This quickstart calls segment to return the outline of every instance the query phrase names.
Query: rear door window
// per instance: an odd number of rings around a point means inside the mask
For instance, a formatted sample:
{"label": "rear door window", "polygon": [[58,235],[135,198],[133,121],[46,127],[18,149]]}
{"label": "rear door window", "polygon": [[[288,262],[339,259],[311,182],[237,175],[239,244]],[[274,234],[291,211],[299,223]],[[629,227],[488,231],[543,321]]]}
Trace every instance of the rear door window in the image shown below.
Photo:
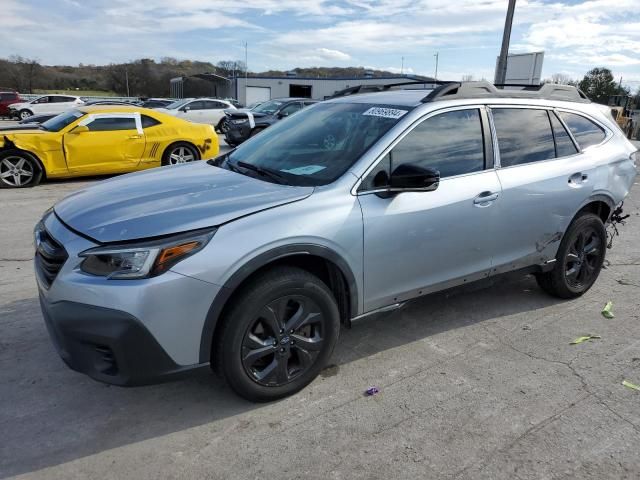
{"label": "rear door window", "polygon": [[556,145],[556,156],[559,157],[569,156],[578,153],[577,149],[566,130],[562,124],[553,112],[549,112]]}
{"label": "rear door window", "polygon": [[499,146],[501,166],[507,167],[552,159],[556,158],[554,140],[551,128],[551,124],[546,110],[511,108],[493,108],[492,112]]}
{"label": "rear door window", "polygon": [[559,112],[562,119],[568,127],[579,145],[583,149],[601,143],[606,137],[604,130],[592,121],[580,115],[566,112]]}

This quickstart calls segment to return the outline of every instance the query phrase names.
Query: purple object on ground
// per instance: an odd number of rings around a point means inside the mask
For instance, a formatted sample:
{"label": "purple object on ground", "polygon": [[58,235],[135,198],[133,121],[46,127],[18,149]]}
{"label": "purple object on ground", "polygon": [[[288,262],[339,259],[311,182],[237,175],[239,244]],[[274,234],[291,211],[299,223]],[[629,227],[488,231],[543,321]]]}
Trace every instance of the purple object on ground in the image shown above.
{"label": "purple object on ground", "polygon": [[370,387],[366,390],[366,395],[371,396],[378,394],[380,390],[379,389],[378,387],[374,386]]}

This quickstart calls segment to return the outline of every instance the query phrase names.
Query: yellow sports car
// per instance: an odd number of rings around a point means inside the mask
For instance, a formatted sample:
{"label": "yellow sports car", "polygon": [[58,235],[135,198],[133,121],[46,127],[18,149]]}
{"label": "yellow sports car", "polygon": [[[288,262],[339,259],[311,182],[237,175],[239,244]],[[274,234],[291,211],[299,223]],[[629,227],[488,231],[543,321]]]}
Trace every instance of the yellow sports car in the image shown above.
{"label": "yellow sports car", "polygon": [[131,106],[96,106],[92,107],[81,107],[67,111],[35,127],[26,125],[0,129],[0,188],[30,187],[36,185],[44,178],[58,178],[131,172],[158,166],[183,163],[216,156],[219,150],[218,139],[213,126],[193,123],[153,110]]}

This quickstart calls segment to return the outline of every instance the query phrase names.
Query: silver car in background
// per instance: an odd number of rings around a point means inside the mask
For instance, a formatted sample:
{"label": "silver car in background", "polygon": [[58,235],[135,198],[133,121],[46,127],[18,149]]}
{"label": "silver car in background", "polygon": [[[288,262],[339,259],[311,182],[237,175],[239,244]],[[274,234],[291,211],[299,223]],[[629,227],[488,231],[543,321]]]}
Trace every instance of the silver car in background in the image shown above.
{"label": "silver car in background", "polygon": [[70,367],[106,383],[133,385],[166,379],[198,367],[212,365],[238,394],[255,401],[268,401],[294,393],[312,381],[328,361],[342,326],[377,312],[391,310],[416,297],[514,270],[534,273],[542,289],[563,299],[580,296],[594,284],[604,261],[607,239],[604,225],[620,215],[620,206],[636,177],[637,152],[612,121],[573,87],[546,85],[535,91],[500,90],[485,82],[451,83],[429,90],[400,90],[350,96],[319,103],[277,124],[236,149],[213,160],[131,174],[78,191],[47,212],[35,230],[35,266],[43,314],[57,351]]}

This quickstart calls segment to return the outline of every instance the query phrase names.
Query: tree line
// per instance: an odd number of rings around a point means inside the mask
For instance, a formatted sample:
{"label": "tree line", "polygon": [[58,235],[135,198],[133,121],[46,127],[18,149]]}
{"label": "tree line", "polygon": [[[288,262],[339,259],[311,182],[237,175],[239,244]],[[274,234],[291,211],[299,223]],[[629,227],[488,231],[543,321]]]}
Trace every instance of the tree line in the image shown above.
{"label": "tree line", "polygon": [[[50,66],[40,64],[37,60],[16,56],[6,59],[0,59],[0,88],[11,88],[23,93],[33,93],[37,90],[87,90],[112,92],[121,96],[156,97],[164,97],[169,95],[169,86],[171,78],[202,73],[215,73],[228,78],[245,74],[246,66],[241,60],[224,60],[217,63],[175,59],[170,57],[163,58],[159,61],[145,58],[126,63],[104,65]],[[579,81],[562,74],[555,74],[545,81],[549,83],[568,84],[576,86],[586,93],[592,101],[605,104],[611,95],[630,95],[630,90],[617,84],[609,68],[593,68]],[[390,72],[377,70],[371,72],[362,67],[309,67],[292,69],[296,76],[319,78],[352,77],[363,77],[367,74],[373,74],[373,78],[394,75]],[[278,70],[271,70],[259,73],[246,72],[249,76],[256,75],[283,76],[289,72]],[[635,94],[635,103],[640,106],[640,88]],[[467,75],[462,80],[471,80],[473,76]]]}

